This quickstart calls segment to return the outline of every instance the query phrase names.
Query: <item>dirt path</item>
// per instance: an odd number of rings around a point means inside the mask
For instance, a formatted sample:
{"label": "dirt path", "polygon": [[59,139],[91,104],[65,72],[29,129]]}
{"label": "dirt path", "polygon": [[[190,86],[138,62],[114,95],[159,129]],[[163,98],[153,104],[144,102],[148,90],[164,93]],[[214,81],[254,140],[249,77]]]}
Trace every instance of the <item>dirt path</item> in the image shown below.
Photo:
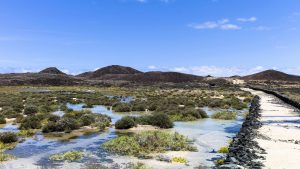
{"label": "dirt path", "polygon": [[259,144],[260,147],[266,150],[267,154],[262,154],[266,159],[261,162],[266,166],[263,168],[272,169],[300,169],[300,120],[299,111],[293,107],[286,104],[274,96],[265,93],[260,91],[256,91],[249,89],[245,89],[255,95],[257,95],[261,98],[260,102],[261,106],[261,121],[263,125],[258,131],[259,136],[255,139]]}

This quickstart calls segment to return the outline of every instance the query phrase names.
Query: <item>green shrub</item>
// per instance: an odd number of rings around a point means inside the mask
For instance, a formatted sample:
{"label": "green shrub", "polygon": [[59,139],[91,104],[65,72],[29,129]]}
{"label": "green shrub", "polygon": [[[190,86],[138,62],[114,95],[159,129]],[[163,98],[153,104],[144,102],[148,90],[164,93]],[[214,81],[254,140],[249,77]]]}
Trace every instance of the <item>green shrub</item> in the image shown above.
{"label": "green shrub", "polygon": [[115,128],[118,129],[128,129],[133,127],[136,126],[135,119],[135,118],[130,116],[126,116],[122,118],[115,123]]}
{"label": "green shrub", "polygon": [[6,124],[6,120],[4,116],[2,115],[0,115],[0,124]]}
{"label": "green shrub", "polygon": [[19,128],[22,130],[31,129],[40,129],[42,127],[41,124],[40,119],[34,115],[30,115],[32,116],[28,116],[23,119],[21,124]]}
{"label": "green shrub", "polygon": [[43,126],[42,131],[44,133],[56,132],[60,132],[64,131],[64,128],[61,126],[56,125],[56,123],[52,121],[50,121],[45,125]]}
{"label": "green shrub", "polygon": [[16,134],[12,132],[2,132],[4,133],[0,133],[0,142],[4,143],[4,144],[16,142],[18,141],[18,138]]}
{"label": "green shrub", "polygon": [[17,133],[18,136],[25,137],[30,137],[34,135],[35,135],[36,132],[34,130],[30,129],[28,130],[22,130]]}
{"label": "green shrub", "polygon": [[129,104],[125,103],[121,103],[117,104],[113,106],[113,110],[116,112],[130,112],[131,110],[131,108]]}
{"label": "green shrub", "polygon": [[0,162],[7,161],[15,158],[15,157],[9,154],[6,154],[2,152],[0,152]]}
{"label": "green shrub", "polygon": [[209,117],[206,112],[202,109],[198,109],[198,112],[201,116],[201,118],[209,118]]}
{"label": "green shrub", "polygon": [[227,147],[221,147],[218,151],[218,153],[222,153],[226,154],[229,153],[229,148]]}
{"label": "green shrub", "polygon": [[196,148],[190,144],[190,140],[184,136],[177,133],[171,133],[159,131],[146,131],[148,132],[143,132],[136,134],[128,136],[122,136],[111,140],[103,144],[102,147],[108,151],[116,153],[122,155],[129,155],[136,156],[154,153],[162,153],[166,151],[196,151]]}
{"label": "green shrub", "polygon": [[4,117],[10,118],[14,118],[19,114],[11,107],[6,107],[8,106],[4,107],[3,108],[2,113]]}
{"label": "green shrub", "polygon": [[24,121],[24,116],[22,114],[18,114],[16,117],[16,118],[15,122],[18,123],[22,123],[23,119]]}
{"label": "green shrub", "polygon": [[48,121],[54,122],[58,122],[61,118],[61,117],[56,115],[50,114],[48,117]]}
{"label": "green shrub", "polygon": [[218,112],[212,115],[213,120],[214,119],[229,120],[235,120],[237,117],[237,113],[233,112]]}
{"label": "green shrub", "polygon": [[81,124],[81,126],[86,126],[90,125],[95,122],[95,116],[92,114],[86,114],[82,116],[81,116],[79,120]]}
{"label": "green shrub", "polygon": [[80,160],[82,157],[83,159],[84,154],[82,152],[76,151],[70,151],[66,152],[62,154],[58,154],[52,155],[50,156],[50,160],[55,161],[65,161],[65,160],[69,161],[73,161]]}
{"label": "green shrub", "polygon": [[219,159],[215,161],[215,164],[218,166],[222,165],[223,163],[224,165],[225,160],[223,159]]}
{"label": "green shrub", "polygon": [[162,128],[172,128],[174,126],[173,123],[168,116],[168,115],[160,113],[158,113],[148,116],[148,125],[151,125],[156,126]]}
{"label": "green shrub", "polygon": [[59,121],[56,124],[64,129],[65,132],[69,132],[76,129],[79,129],[80,125],[78,121],[72,118],[65,117],[63,118]]}
{"label": "green shrub", "polygon": [[36,114],[38,112],[38,108],[35,106],[32,105],[30,106],[25,107],[24,112],[24,114],[29,115]]}
{"label": "green shrub", "polygon": [[171,161],[174,163],[188,163],[188,160],[186,158],[180,157],[173,157]]}

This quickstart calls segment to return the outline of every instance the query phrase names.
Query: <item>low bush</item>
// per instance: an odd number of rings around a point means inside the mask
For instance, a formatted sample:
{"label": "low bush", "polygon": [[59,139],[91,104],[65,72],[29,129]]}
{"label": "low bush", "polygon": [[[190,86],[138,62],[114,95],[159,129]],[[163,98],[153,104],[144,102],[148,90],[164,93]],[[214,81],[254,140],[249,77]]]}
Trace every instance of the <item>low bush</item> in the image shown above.
{"label": "low bush", "polygon": [[79,118],[79,120],[81,124],[81,126],[86,126],[90,125],[95,122],[95,118],[93,114],[86,114],[82,116]]}
{"label": "low bush", "polygon": [[226,154],[229,153],[229,148],[227,147],[221,147],[218,151],[218,153],[222,153]]}
{"label": "low bush", "polygon": [[223,159],[219,159],[215,161],[216,166],[220,166],[220,165],[224,164],[225,160]]}
{"label": "low bush", "polygon": [[108,151],[116,153],[122,155],[127,155],[134,156],[145,155],[153,153],[162,153],[166,151],[198,151],[194,146],[190,145],[190,140],[184,136],[177,133],[178,132],[172,133],[165,132],[159,131],[146,131],[148,132],[143,132],[136,134],[128,136],[122,136],[111,140],[103,144],[102,147]]}
{"label": "low bush", "polygon": [[151,115],[136,117],[128,116],[124,117],[116,122],[115,125],[116,129],[128,129],[134,127],[138,124],[143,125],[149,125],[156,126],[162,128],[171,128],[173,127],[173,123],[170,119],[168,115],[160,113],[153,113],[155,114]]}
{"label": "low bush", "polygon": [[82,159],[84,155],[82,152],[76,151],[70,151],[66,152],[62,154],[57,154],[50,156],[50,160],[55,161],[76,161]]}
{"label": "low bush", "polygon": [[131,110],[131,108],[129,104],[125,103],[119,103],[113,106],[113,110],[116,112],[130,112]]}
{"label": "low bush", "polygon": [[174,163],[188,163],[188,160],[186,158],[180,157],[173,157],[171,161]]}
{"label": "low bush", "polygon": [[18,141],[18,138],[16,134],[12,132],[3,132],[5,133],[0,133],[0,142],[4,143],[4,144],[16,142]]}
{"label": "low bush", "polygon": [[9,154],[6,154],[2,152],[0,152],[0,162],[7,161],[15,158],[15,157]]}
{"label": "low bush", "polygon": [[61,118],[61,117],[56,115],[50,114],[48,117],[48,121],[54,122],[58,122]]}
{"label": "low bush", "polygon": [[39,118],[38,117],[34,115],[29,115],[31,116],[28,116],[23,119],[19,128],[22,130],[31,129],[40,129],[42,126]]}
{"label": "low bush", "polygon": [[34,130],[30,129],[28,130],[22,130],[17,133],[18,136],[25,137],[30,137],[34,135],[35,135],[36,132]]}
{"label": "low bush", "polygon": [[148,116],[146,116],[147,121],[146,119],[148,125],[156,126],[162,128],[172,128],[174,125],[172,121],[170,119],[168,115],[160,113],[155,113],[155,114]]}
{"label": "low bush", "polygon": [[212,115],[213,120],[214,119],[229,120],[235,120],[237,117],[237,113],[235,112],[218,112]]}
{"label": "low bush", "polygon": [[122,118],[115,123],[115,128],[118,129],[128,129],[133,127],[136,126],[135,119],[134,117],[126,116]]}
{"label": "low bush", "polygon": [[0,115],[0,124],[6,124],[6,120],[4,116],[2,115]]}
{"label": "low bush", "polygon": [[24,110],[24,114],[29,115],[36,114],[38,112],[38,108],[36,106],[30,105],[31,106],[26,106]]}

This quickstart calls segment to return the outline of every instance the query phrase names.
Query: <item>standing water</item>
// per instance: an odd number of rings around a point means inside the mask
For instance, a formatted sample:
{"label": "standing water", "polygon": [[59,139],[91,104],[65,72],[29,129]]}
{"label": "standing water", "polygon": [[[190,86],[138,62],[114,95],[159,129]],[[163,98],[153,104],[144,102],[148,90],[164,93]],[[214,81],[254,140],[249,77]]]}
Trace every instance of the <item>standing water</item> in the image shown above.
{"label": "standing water", "polygon": [[[79,168],[90,161],[97,161],[103,163],[126,163],[140,161],[151,167],[156,168],[166,167],[167,168],[188,168],[185,165],[161,162],[154,159],[146,160],[140,160],[130,157],[121,157],[108,153],[101,148],[101,144],[118,136],[114,128],[110,128],[103,132],[93,133],[80,136],[65,140],[61,139],[44,137],[42,133],[37,133],[33,138],[29,138],[24,142],[19,144],[12,150],[5,151],[9,154],[14,155],[17,159],[3,163],[6,168],[35,168],[38,166],[48,167],[75,168]],[[191,168],[201,165],[204,166],[214,166],[214,159],[225,156],[216,152],[221,146],[227,146],[229,141],[239,130],[243,120],[226,121],[222,120],[216,120],[208,118],[192,122],[175,122],[175,125],[172,131],[176,131],[188,137],[193,140],[199,152],[168,152],[163,155],[171,157],[183,157],[187,159]],[[88,156],[78,162],[54,162],[49,160],[49,156],[55,154],[62,153],[73,150],[83,151]],[[117,113],[104,106],[95,106],[90,109],[93,113],[106,114],[112,118],[112,122],[114,123],[125,115],[132,115],[137,116],[141,113]],[[82,110],[83,104],[67,104],[68,108],[75,110]],[[13,131],[17,130],[15,126],[7,125],[7,127],[2,128],[0,131],[4,130],[5,131]],[[218,109],[203,108],[210,115],[217,111],[221,111]]]}

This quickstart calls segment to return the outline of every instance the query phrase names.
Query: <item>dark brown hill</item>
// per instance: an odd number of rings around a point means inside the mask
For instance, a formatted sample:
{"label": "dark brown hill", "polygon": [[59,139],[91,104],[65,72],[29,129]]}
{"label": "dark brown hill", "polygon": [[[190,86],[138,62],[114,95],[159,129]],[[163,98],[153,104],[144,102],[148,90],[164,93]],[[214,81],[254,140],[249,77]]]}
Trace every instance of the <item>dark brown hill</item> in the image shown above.
{"label": "dark brown hill", "polygon": [[110,75],[127,75],[138,74],[143,73],[139,71],[130,67],[128,67],[117,65],[112,65],[110,66],[104,67],[97,70],[93,72],[86,72],[79,75],[78,76],[78,77],[95,78],[103,78],[103,76]]}
{"label": "dark brown hill", "polygon": [[187,74],[175,72],[161,72],[157,71],[155,72],[149,72],[138,74],[136,74],[132,76],[123,77],[125,81],[126,80],[137,82],[147,82],[147,83],[151,82],[155,83],[156,82],[171,82],[175,83],[190,82],[195,82],[199,81],[203,79],[204,78],[199,76]]}
{"label": "dark brown hill", "polygon": [[47,68],[39,72],[40,73],[54,74],[59,75],[59,74],[62,75],[67,75],[55,67],[50,67],[48,68]]}
{"label": "dark brown hill", "polygon": [[253,80],[270,81],[300,81],[300,76],[292,75],[284,73],[279,71],[273,70],[268,70],[258,73],[242,77],[243,80]]}

